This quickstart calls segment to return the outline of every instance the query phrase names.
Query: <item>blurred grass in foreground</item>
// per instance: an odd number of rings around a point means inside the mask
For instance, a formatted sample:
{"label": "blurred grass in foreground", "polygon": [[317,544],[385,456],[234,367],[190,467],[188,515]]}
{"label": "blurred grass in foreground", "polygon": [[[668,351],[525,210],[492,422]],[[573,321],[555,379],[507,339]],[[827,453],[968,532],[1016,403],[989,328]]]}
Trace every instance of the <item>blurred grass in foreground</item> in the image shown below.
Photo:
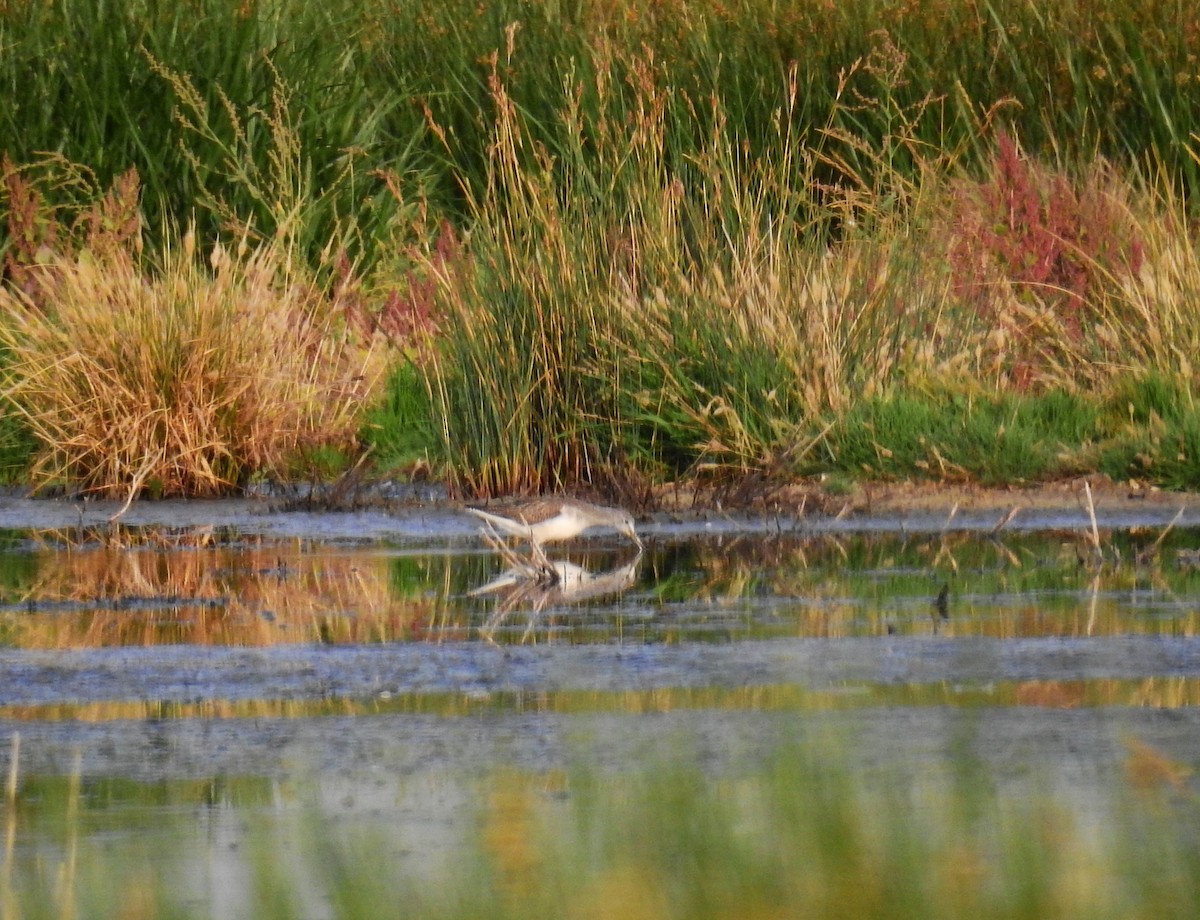
{"label": "blurred grass in foreground", "polygon": [[[1200,891],[1199,808],[1187,766],[1132,738],[1116,780],[1091,797],[1017,794],[997,786],[967,758],[960,764],[914,775],[889,766],[864,772],[827,743],[785,745],[750,772],[713,776],[676,761],[640,765],[618,776],[582,769],[535,775],[500,770],[479,780],[469,800],[465,841],[452,835],[430,845],[449,847],[442,873],[413,873],[416,854],[390,843],[386,831],[368,832],[292,800],[283,818],[257,821],[244,857],[250,861],[246,911],[257,917],[594,918],[852,917],[923,918],[1192,918]],[[131,843],[92,846],[86,830],[112,824],[97,820],[98,787],[63,778],[56,784],[10,780],[5,813],[7,841],[0,893],[6,917],[184,917],[208,915],[204,907],[182,905],[187,887],[170,855]],[[190,793],[198,800],[220,807],[221,784]],[[25,837],[32,832],[56,842],[28,850]]]}

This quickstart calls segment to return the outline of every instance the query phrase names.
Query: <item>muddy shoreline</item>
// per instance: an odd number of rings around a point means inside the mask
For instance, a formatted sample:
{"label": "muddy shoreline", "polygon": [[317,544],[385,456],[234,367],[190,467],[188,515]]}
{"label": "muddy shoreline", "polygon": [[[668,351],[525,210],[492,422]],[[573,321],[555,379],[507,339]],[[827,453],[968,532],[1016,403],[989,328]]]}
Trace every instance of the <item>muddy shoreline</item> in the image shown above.
{"label": "muddy shoreline", "polygon": [[[719,502],[678,493],[659,510],[639,514],[639,528],[649,535],[747,534],[900,531],[910,532],[1074,529],[1090,527],[1093,513],[1100,528],[1200,526],[1200,492],[1167,492],[1093,478],[1021,488],[1000,488],[920,483],[880,483],[861,485],[848,495],[832,494],[804,486],[781,490],[743,507],[723,507]],[[339,541],[403,540],[430,543],[476,539],[478,522],[461,511],[463,503],[449,499],[441,486],[419,484],[389,487],[355,510],[304,510],[302,502],[266,494],[240,498],[141,500],[127,506],[121,501],[29,498],[15,489],[0,498],[0,529],[99,532],[116,518],[123,527],[205,528],[274,537]]]}

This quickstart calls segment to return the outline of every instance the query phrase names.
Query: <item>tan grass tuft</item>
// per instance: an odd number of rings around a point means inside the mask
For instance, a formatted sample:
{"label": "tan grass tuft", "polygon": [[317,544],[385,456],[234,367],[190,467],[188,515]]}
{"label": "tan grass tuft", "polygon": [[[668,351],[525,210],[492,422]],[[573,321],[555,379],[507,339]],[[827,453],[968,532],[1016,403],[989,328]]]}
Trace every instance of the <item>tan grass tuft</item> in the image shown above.
{"label": "tan grass tuft", "polygon": [[43,446],[32,471],[38,484],[66,481],[83,490],[110,496],[125,495],[145,484],[162,495],[204,495],[224,492],[254,474],[281,474],[306,447],[347,446],[354,438],[358,412],[382,373],[381,354],[357,342],[342,321],[340,307],[303,274],[283,244],[243,245],[232,253],[217,245],[205,267],[188,233],[181,246],[164,251],[156,268],[145,272],[127,247],[98,253],[84,248],[75,259],[51,258],[40,266],[38,302],[20,291],[0,290],[0,344],[10,351],[2,393],[24,415]]}

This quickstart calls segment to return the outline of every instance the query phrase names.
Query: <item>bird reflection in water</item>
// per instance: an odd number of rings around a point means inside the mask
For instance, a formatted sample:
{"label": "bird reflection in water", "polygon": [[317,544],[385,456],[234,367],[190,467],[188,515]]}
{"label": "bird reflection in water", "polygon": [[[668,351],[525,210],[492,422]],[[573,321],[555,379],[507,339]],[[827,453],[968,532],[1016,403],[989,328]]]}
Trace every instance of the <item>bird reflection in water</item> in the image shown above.
{"label": "bird reflection in water", "polygon": [[507,568],[492,580],[469,592],[470,597],[494,597],[498,604],[480,629],[480,636],[496,646],[495,634],[512,613],[521,609],[531,615],[521,639],[522,643],[529,639],[540,615],[549,608],[577,604],[592,599],[621,593],[635,585],[642,554],[640,543],[636,555],[631,561],[604,572],[593,572],[581,565],[565,560],[549,560],[540,542],[531,543],[527,556],[520,554],[485,528],[482,535],[486,543],[507,561]]}

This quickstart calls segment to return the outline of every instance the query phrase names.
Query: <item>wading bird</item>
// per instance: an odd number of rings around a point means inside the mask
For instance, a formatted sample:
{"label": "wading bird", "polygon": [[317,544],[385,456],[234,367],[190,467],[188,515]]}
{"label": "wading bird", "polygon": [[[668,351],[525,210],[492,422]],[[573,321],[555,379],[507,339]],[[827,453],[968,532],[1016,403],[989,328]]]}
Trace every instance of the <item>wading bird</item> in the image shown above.
{"label": "wading bird", "polygon": [[527,540],[536,548],[546,543],[571,539],[591,528],[610,528],[628,537],[641,549],[643,544],[636,533],[633,517],[624,509],[601,506],[570,498],[542,498],[505,508],[503,514],[476,508],[465,508],[467,512],[480,518],[498,532]]}

